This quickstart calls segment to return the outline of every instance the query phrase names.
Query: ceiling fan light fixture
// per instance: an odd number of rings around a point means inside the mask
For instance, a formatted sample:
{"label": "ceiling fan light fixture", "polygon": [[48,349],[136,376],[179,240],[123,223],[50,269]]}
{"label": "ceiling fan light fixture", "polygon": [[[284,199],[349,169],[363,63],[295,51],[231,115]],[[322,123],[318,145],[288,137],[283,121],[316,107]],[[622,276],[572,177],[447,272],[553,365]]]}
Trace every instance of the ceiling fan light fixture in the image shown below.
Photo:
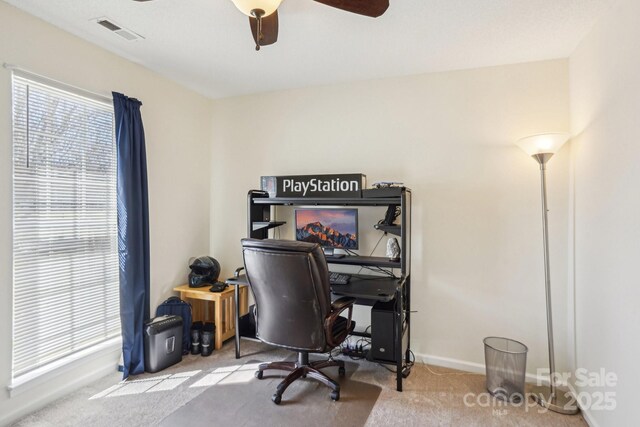
{"label": "ceiling fan light fixture", "polygon": [[275,12],[280,5],[283,0],[231,0],[239,10],[246,15],[251,17],[255,15],[251,12],[255,9],[264,11],[264,17],[268,16]]}

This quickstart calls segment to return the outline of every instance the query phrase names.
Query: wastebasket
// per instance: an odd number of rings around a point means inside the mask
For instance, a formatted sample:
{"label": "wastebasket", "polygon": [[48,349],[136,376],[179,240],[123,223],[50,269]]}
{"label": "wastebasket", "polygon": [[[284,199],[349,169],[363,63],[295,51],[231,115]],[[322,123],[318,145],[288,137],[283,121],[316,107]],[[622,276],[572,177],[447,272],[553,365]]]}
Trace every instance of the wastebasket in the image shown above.
{"label": "wastebasket", "polygon": [[524,397],[524,391],[526,367],[526,358],[528,350],[527,346],[520,342],[511,339],[500,337],[488,337],[483,340],[485,353],[486,375],[486,389],[495,397],[509,402],[518,403],[522,401]]}

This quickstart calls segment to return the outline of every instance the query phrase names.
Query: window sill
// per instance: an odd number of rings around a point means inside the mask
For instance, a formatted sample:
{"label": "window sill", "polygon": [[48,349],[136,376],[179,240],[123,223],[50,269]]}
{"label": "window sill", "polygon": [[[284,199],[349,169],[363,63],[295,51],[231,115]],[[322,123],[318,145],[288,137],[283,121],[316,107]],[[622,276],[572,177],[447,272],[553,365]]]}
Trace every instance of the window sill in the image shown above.
{"label": "window sill", "polygon": [[117,368],[117,359],[121,351],[122,343],[121,337],[117,337],[83,350],[51,363],[13,379],[7,387],[11,396],[19,395],[36,387],[64,373],[73,371],[78,368],[80,364],[94,360],[109,353],[113,352],[116,363],[114,366],[114,372]]}

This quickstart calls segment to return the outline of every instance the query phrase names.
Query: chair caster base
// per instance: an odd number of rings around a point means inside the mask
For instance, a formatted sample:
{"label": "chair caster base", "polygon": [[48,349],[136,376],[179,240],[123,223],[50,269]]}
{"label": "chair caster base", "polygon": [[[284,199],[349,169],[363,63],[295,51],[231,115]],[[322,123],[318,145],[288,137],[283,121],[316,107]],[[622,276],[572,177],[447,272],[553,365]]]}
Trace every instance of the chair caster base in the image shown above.
{"label": "chair caster base", "polygon": [[332,391],[330,395],[332,400],[335,401],[339,401],[340,397],[340,392],[338,391]]}
{"label": "chair caster base", "polygon": [[338,372],[340,377],[344,377],[346,372],[344,367],[339,367],[339,368]]}
{"label": "chair caster base", "polygon": [[256,371],[254,374],[255,378],[260,379],[260,380],[263,379],[263,371]]}
{"label": "chair caster base", "polygon": [[272,396],[272,400],[275,404],[279,405],[281,402],[281,395],[277,394],[275,394]]}

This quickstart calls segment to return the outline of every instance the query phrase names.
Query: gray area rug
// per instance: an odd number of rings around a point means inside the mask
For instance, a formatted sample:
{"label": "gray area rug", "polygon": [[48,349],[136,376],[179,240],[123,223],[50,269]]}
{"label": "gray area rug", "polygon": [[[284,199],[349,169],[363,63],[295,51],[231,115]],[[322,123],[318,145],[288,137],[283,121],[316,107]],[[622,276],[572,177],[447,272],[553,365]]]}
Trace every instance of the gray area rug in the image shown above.
{"label": "gray area rug", "polygon": [[[283,371],[266,371],[263,380],[258,380],[253,376],[258,362],[254,360],[219,379],[210,374],[212,382],[218,382],[162,420],[159,425],[164,426],[186,426],[193,427],[218,425],[253,426],[265,425],[265,419],[270,426],[320,426],[335,425],[364,426],[382,390],[379,386],[353,380],[352,376],[359,366],[354,362],[345,362],[346,374],[342,379],[337,376],[337,367],[327,368],[322,371],[338,381],[341,387],[340,401],[330,400],[330,389],[311,379],[300,379],[288,387],[284,394],[280,406],[271,402],[271,397],[280,381],[287,375]],[[226,373],[218,372],[219,377]]]}

